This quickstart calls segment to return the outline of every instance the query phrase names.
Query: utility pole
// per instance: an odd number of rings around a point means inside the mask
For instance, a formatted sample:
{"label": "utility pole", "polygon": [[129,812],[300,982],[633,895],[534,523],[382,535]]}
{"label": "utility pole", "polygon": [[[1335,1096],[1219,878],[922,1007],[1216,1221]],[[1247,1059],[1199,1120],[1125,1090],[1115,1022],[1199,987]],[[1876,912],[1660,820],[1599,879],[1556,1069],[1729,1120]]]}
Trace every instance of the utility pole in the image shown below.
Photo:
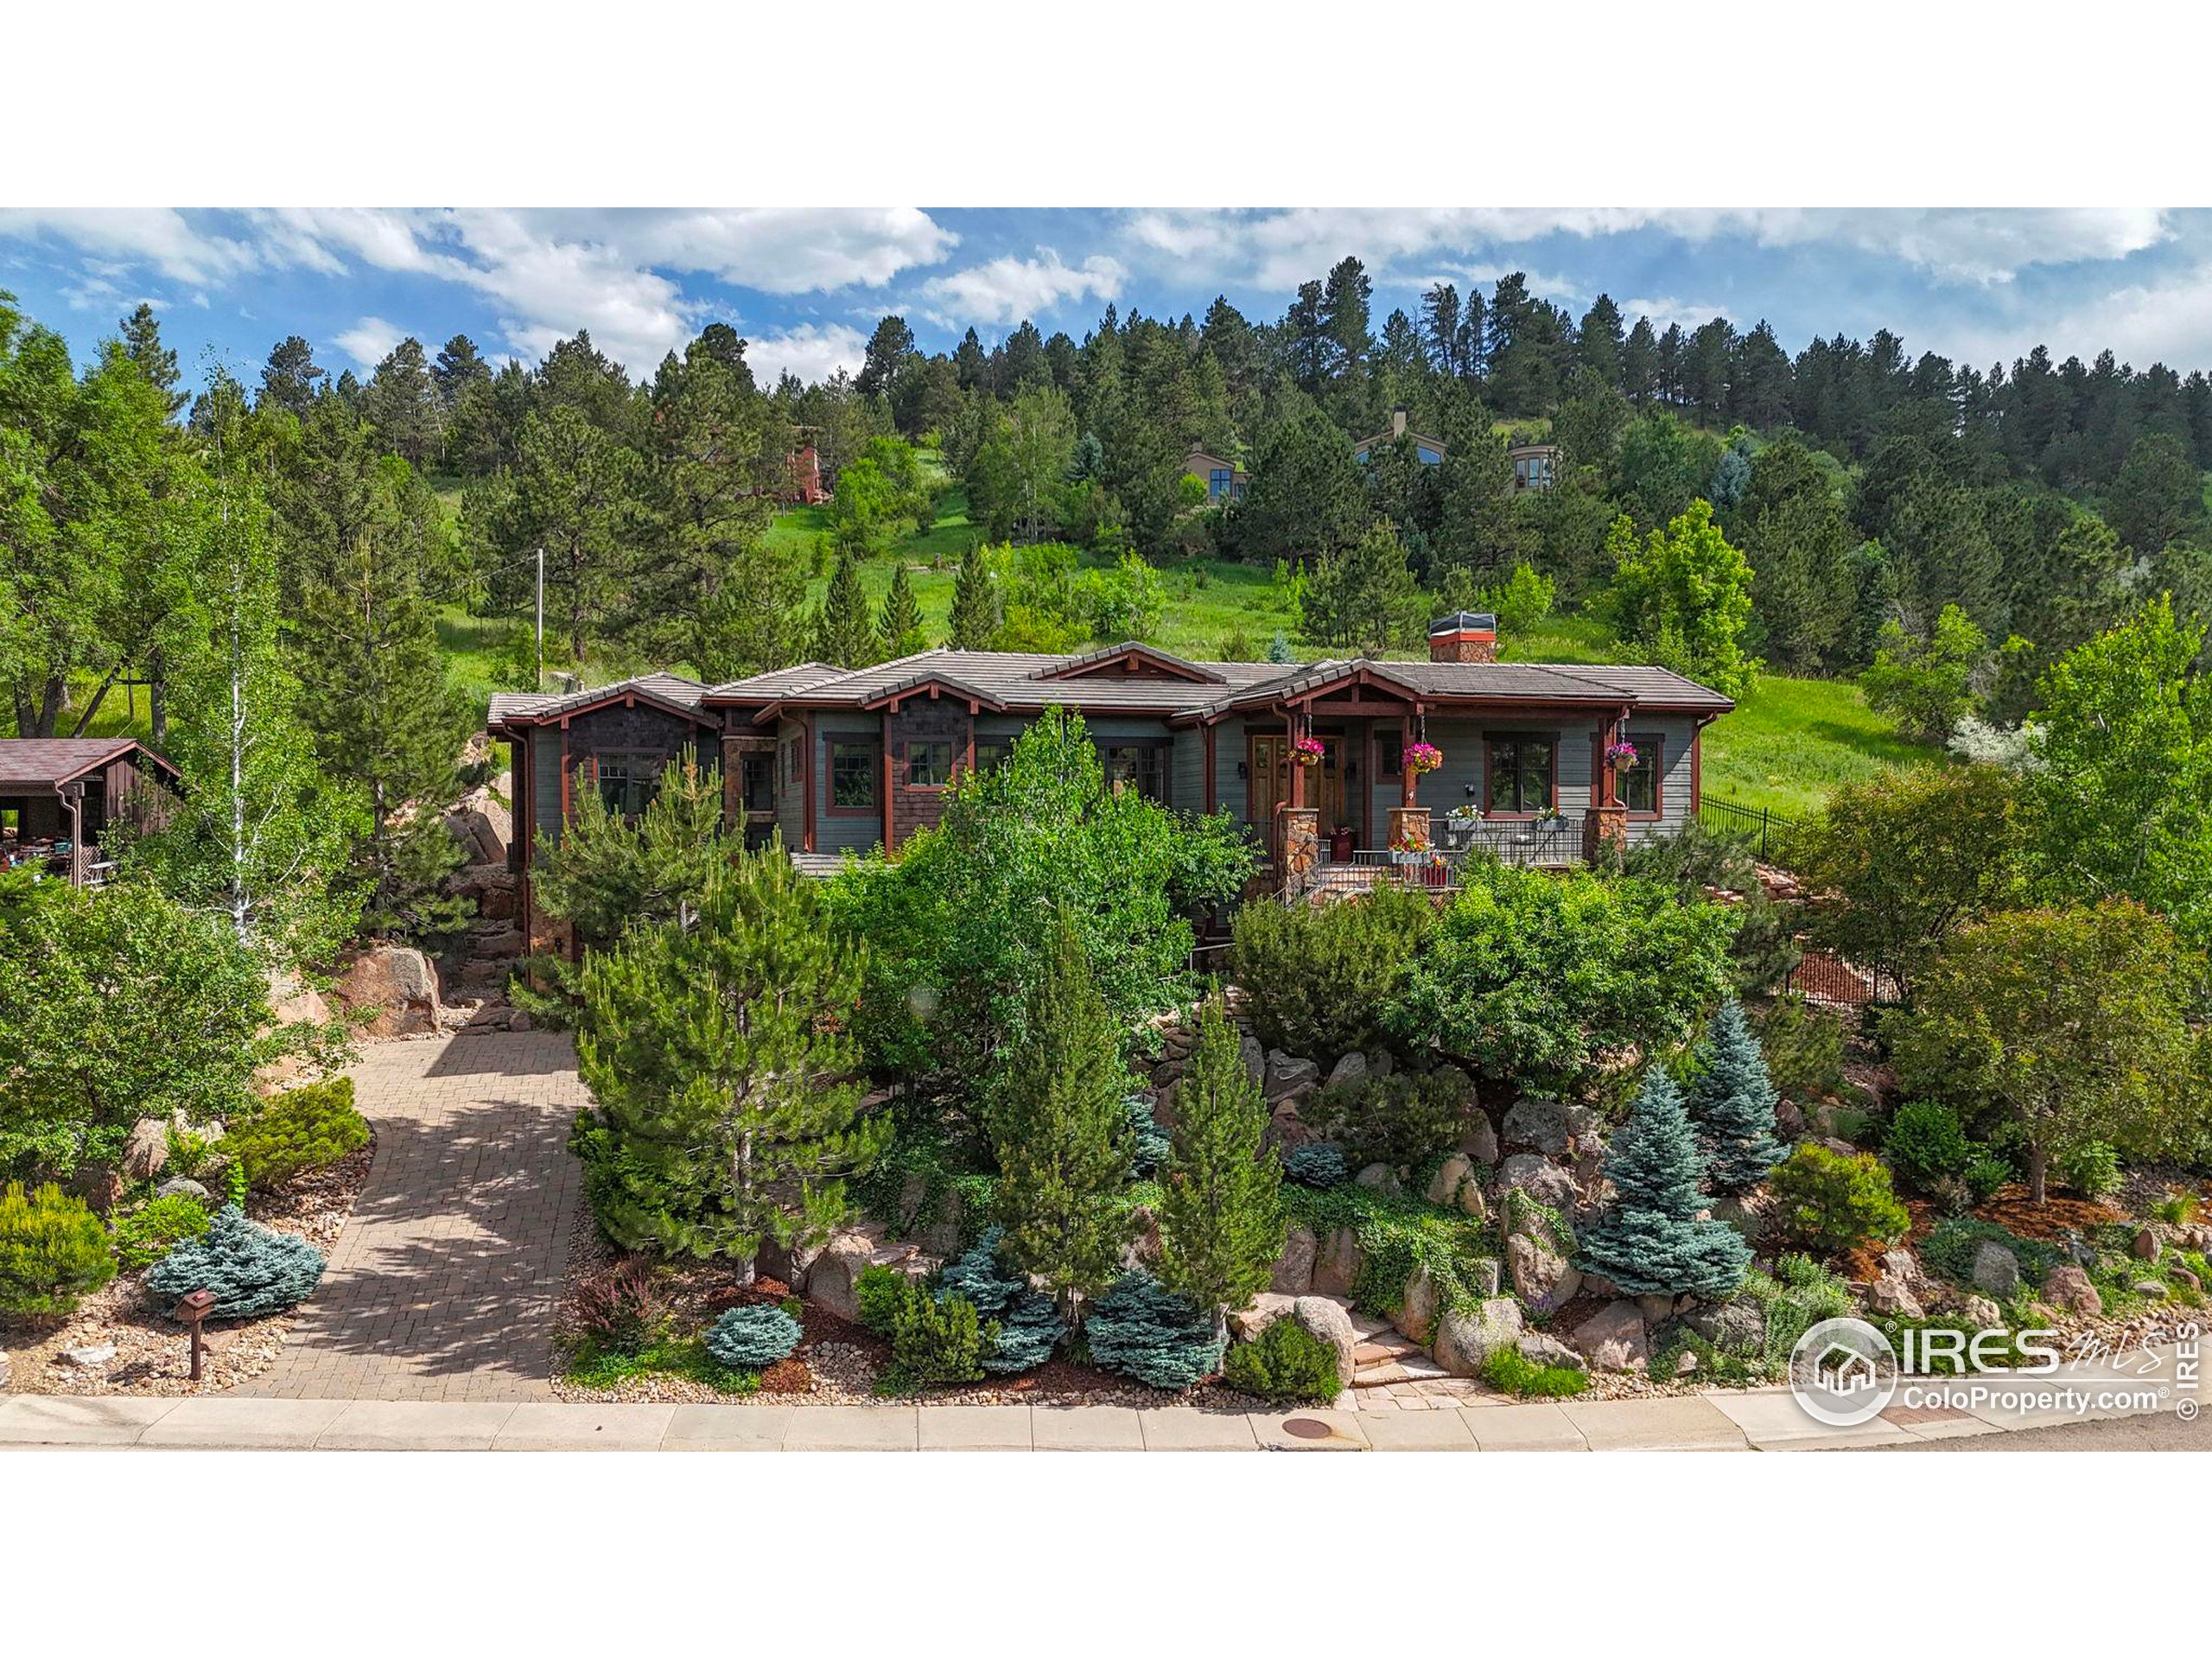
{"label": "utility pole", "polygon": [[536,550],[536,609],[537,678],[534,689],[542,692],[543,678],[543,612],[544,551],[542,545]]}

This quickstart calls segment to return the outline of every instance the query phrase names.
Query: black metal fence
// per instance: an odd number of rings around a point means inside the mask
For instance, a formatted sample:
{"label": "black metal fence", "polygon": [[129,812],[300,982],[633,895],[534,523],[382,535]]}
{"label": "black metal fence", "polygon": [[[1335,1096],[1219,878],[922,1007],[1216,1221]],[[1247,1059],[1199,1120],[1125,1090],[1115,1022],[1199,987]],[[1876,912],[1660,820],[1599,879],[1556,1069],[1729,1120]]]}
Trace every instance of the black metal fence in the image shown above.
{"label": "black metal fence", "polygon": [[1742,836],[1751,842],[1761,861],[1771,861],[1788,831],[1796,829],[1798,820],[1764,808],[1751,808],[1707,793],[1701,798],[1699,819],[1707,828]]}

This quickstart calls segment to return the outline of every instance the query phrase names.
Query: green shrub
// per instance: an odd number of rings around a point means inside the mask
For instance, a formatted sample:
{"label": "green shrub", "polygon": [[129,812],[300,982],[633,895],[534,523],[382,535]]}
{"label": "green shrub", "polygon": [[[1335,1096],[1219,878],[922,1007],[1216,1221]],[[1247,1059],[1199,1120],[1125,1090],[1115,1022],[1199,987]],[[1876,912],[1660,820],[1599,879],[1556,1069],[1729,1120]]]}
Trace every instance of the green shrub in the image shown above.
{"label": "green shrub", "polygon": [[1482,1378],[1500,1391],[1530,1399],[1554,1399],[1576,1396],[1586,1390],[1589,1383],[1586,1373],[1567,1366],[1543,1363],[1530,1360],[1515,1348],[1502,1347],[1493,1351],[1483,1365]]}
{"label": "green shrub", "polygon": [[1092,1360],[1103,1369],[1126,1375],[1156,1389],[1185,1389],[1213,1374],[1222,1363],[1225,1334],[1213,1313],[1166,1289],[1147,1274],[1139,1269],[1124,1275],[1093,1305],[1084,1328]]}
{"label": "green shrub", "polygon": [[1906,1103],[1897,1109],[1883,1143],[1883,1152],[1895,1174],[1907,1190],[1922,1194],[1932,1193],[1945,1179],[1961,1175],[1976,1154],[1955,1109],[1945,1102],[1923,1100]]}
{"label": "green shrub", "polygon": [[2166,1197],[2151,1205],[2149,1213],[2152,1218],[2171,1225],[2183,1226],[2194,1224],[2201,1211],[2202,1202],[2198,1195],[2193,1192],[2170,1191]]}
{"label": "green shrub", "polygon": [[2040,1285],[2051,1268],[2069,1260],[2056,1246],[2017,1236],[2001,1225],[1967,1217],[1954,1217],[1937,1223],[1919,1245],[1919,1255],[1927,1269],[1959,1286],[1971,1285],[1974,1259],[1982,1243],[1995,1243],[2012,1251],[2018,1260],[2024,1281]]}
{"label": "green shrub", "polygon": [[704,1342],[708,1353],[719,1363],[734,1369],[761,1369],[788,1357],[797,1349],[803,1333],[799,1322],[779,1306],[753,1305],[733,1307],[724,1312],[705,1334]]}
{"label": "green shrub", "polygon": [[[1360,1272],[1351,1293],[1351,1300],[1364,1311],[1386,1317],[1400,1310],[1405,1286],[1416,1267],[1427,1268],[1441,1306],[1470,1305],[1480,1300],[1487,1280],[1485,1264],[1496,1257],[1496,1243],[1486,1224],[1454,1209],[1432,1205],[1417,1197],[1389,1194],[1350,1183],[1325,1191],[1286,1186],[1283,1196],[1288,1215],[1322,1239],[1338,1227],[1351,1230],[1359,1247]],[[1560,1248],[1573,1249],[1570,1235]]]}
{"label": "green shrub", "polygon": [[1772,1276],[1755,1269],[1746,1274],[1742,1294],[1758,1304],[1765,1319],[1761,1359],[1770,1371],[1785,1366],[1798,1339],[1815,1325],[1827,1319],[1853,1316],[1858,1309],[1848,1282],[1807,1256],[1786,1254],[1778,1259]]}
{"label": "green shrub", "polygon": [[1031,1287],[1027,1278],[1006,1258],[1001,1249],[1002,1229],[988,1228],[976,1245],[946,1268],[939,1278],[938,1298],[957,1297],[973,1304],[979,1319],[996,1322],[997,1340],[981,1357],[984,1371],[998,1376],[1027,1370],[1045,1363],[1067,1332],[1052,1298]]}
{"label": "green shrub", "polygon": [[1821,1255],[1834,1256],[1872,1244],[1888,1244],[1904,1236],[1910,1218],[1892,1189],[1889,1173],[1872,1154],[1839,1154],[1815,1142],[1802,1143],[1770,1178],[1770,1187],[1777,1201],[1776,1217],[1783,1233],[1792,1243]]}
{"label": "green shrub", "polygon": [[1455,1144],[1463,1137],[1477,1109],[1475,1087],[1466,1073],[1452,1065],[1440,1065],[1427,1072],[1396,1071],[1388,1077],[1370,1077],[1361,1083],[1325,1089],[1301,1111],[1301,1117],[1316,1131],[1342,1147],[1347,1163],[1356,1168],[1377,1161],[1396,1166],[1417,1165]]}
{"label": "green shrub", "polygon": [[200,1236],[207,1231],[211,1221],[204,1205],[188,1193],[180,1192],[168,1197],[155,1198],[137,1210],[110,1223],[117,1257],[123,1267],[130,1270],[149,1267],[184,1241]]}
{"label": "green shrub", "polygon": [[214,1294],[213,1318],[255,1319],[291,1308],[312,1293],[322,1274],[325,1259],[304,1239],[252,1224],[237,1206],[224,1206],[204,1235],[181,1245],[147,1272],[146,1286],[156,1305],[172,1305],[187,1294],[203,1288]]}
{"label": "green shrub", "polygon": [[1170,1155],[1171,1135],[1155,1122],[1150,1096],[1141,1093],[1132,1093],[1123,1102],[1132,1152],[1131,1179],[1142,1179],[1154,1176]]}
{"label": "green shrub", "polygon": [[860,1323],[869,1332],[888,1341],[895,1331],[898,1311],[904,1299],[910,1275],[883,1266],[872,1265],[863,1268],[854,1283]]}
{"label": "green shrub", "polygon": [[601,1352],[637,1354],[658,1338],[667,1324],[670,1311],[650,1262],[634,1256],[594,1273],[579,1282],[569,1297],[569,1322],[570,1333],[584,1344],[591,1344]]}
{"label": "green shrub", "polygon": [[1844,1023],[1835,1012],[1815,1007],[1799,995],[1784,995],[1771,1004],[1760,1023],[1759,1036],[1771,1081],[1783,1094],[1798,1103],[1845,1094],[1849,1086],[1843,1070]]}
{"label": "green shrub", "polygon": [[29,1192],[17,1182],[0,1192],[0,1313],[39,1319],[65,1316],[74,1309],[79,1298],[106,1285],[115,1275],[116,1263],[106,1230],[87,1205],[50,1184]]}
{"label": "green shrub", "polygon": [[1332,1402],[1339,1389],[1336,1346],[1308,1332],[1294,1317],[1275,1318],[1255,1339],[1230,1346],[1224,1370],[1224,1382],[1239,1391],[1260,1399],[1317,1404]]}
{"label": "green shrub", "polygon": [[1972,1202],[1978,1205],[1993,1198],[2005,1185],[2014,1178],[2014,1171],[2009,1160],[1996,1153],[1985,1150],[1978,1152],[1968,1162],[1961,1177]]}
{"label": "green shrub", "polygon": [[1315,1142],[1298,1147],[1284,1159],[1283,1172],[1286,1180],[1323,1191],[1346,1183],[1352,1173],[1343,1152],[1337,1147],[1323,1142]]}
{"label": "green shrub", "polygon": [[2101,1141],[2092,1141],[2054,1160],[2063,1185],[2084,1198],[2101,1200],[2118,1192],[2122,1183],[2120,1163],[2114,1148]]}
{"label": "green shrub", "polygon": [[1243,988],[1255,1034],[1264,1046],[1329,1059],[1376,1045],[1384,1035],[1383,1020],[1433,915],[1427,899],[1418,894],[1386,887],[1360,899],[1319,906],[1247,904],[1236,913],[1228,972],[1230,981]]}
{"label": "green shrub", "polygon": [[343,1076],[286,1091],[231,1129],[224,1147],[243,1167],[251,1188],[270,1191],[303,1173],[334,1164],[369,1143],[370,1126],[355,1107],[353,1079]]}
{"label": "green shrub", "polygon": [[894,1367],[903,1378],[915,1383],[951,1383],[977,1381],[984,1375],[982,1357],[997,1345],[1001,1326],[980,1321],[975,1304],[959,1296],[936,1297],[918,1281],[908,1279],[895,1319],[893,1341]]}

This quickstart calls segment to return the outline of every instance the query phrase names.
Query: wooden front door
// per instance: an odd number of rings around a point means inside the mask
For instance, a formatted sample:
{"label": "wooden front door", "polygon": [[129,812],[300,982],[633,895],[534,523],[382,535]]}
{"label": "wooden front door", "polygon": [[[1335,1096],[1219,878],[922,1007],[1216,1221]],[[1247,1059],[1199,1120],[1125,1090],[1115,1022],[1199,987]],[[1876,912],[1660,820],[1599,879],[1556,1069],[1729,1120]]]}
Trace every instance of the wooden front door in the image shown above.
{"label": "wooden front door", "polygon": [[[1289,739],[1286,734],[1254,734],[1250,739],[1249,819],[1259,830],[1272,858],[1276,855],[1277,806],[1291,798]],[[1304,786],[1305,804],[1319,809],[1319,836],[1325,845],[1332,830],[1338,823],[1350,822],[1345,812],[1344,769],[1345,739],[1339,734],[1316,734],[1325,750],[1322,764],[1308,770]]]}

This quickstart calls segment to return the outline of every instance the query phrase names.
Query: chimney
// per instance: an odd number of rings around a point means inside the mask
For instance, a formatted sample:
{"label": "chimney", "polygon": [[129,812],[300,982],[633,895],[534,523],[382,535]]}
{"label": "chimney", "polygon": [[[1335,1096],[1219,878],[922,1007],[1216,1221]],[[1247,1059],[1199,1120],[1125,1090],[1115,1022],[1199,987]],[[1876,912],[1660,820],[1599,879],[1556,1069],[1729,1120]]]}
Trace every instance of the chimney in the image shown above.
{"label": "chimney", "polygon": [[1408,408],[1401,403],[1394,407],[1391,417],[1391,434],[1394,440],[1402,436],[1406,433],[1408,423]]}
{"label": "chimney", "polygon": [[1497,661],[1497,620],[1493,613],[1459,611],[1435,620],[1427,629],[1432,663],[1491,664]]}

